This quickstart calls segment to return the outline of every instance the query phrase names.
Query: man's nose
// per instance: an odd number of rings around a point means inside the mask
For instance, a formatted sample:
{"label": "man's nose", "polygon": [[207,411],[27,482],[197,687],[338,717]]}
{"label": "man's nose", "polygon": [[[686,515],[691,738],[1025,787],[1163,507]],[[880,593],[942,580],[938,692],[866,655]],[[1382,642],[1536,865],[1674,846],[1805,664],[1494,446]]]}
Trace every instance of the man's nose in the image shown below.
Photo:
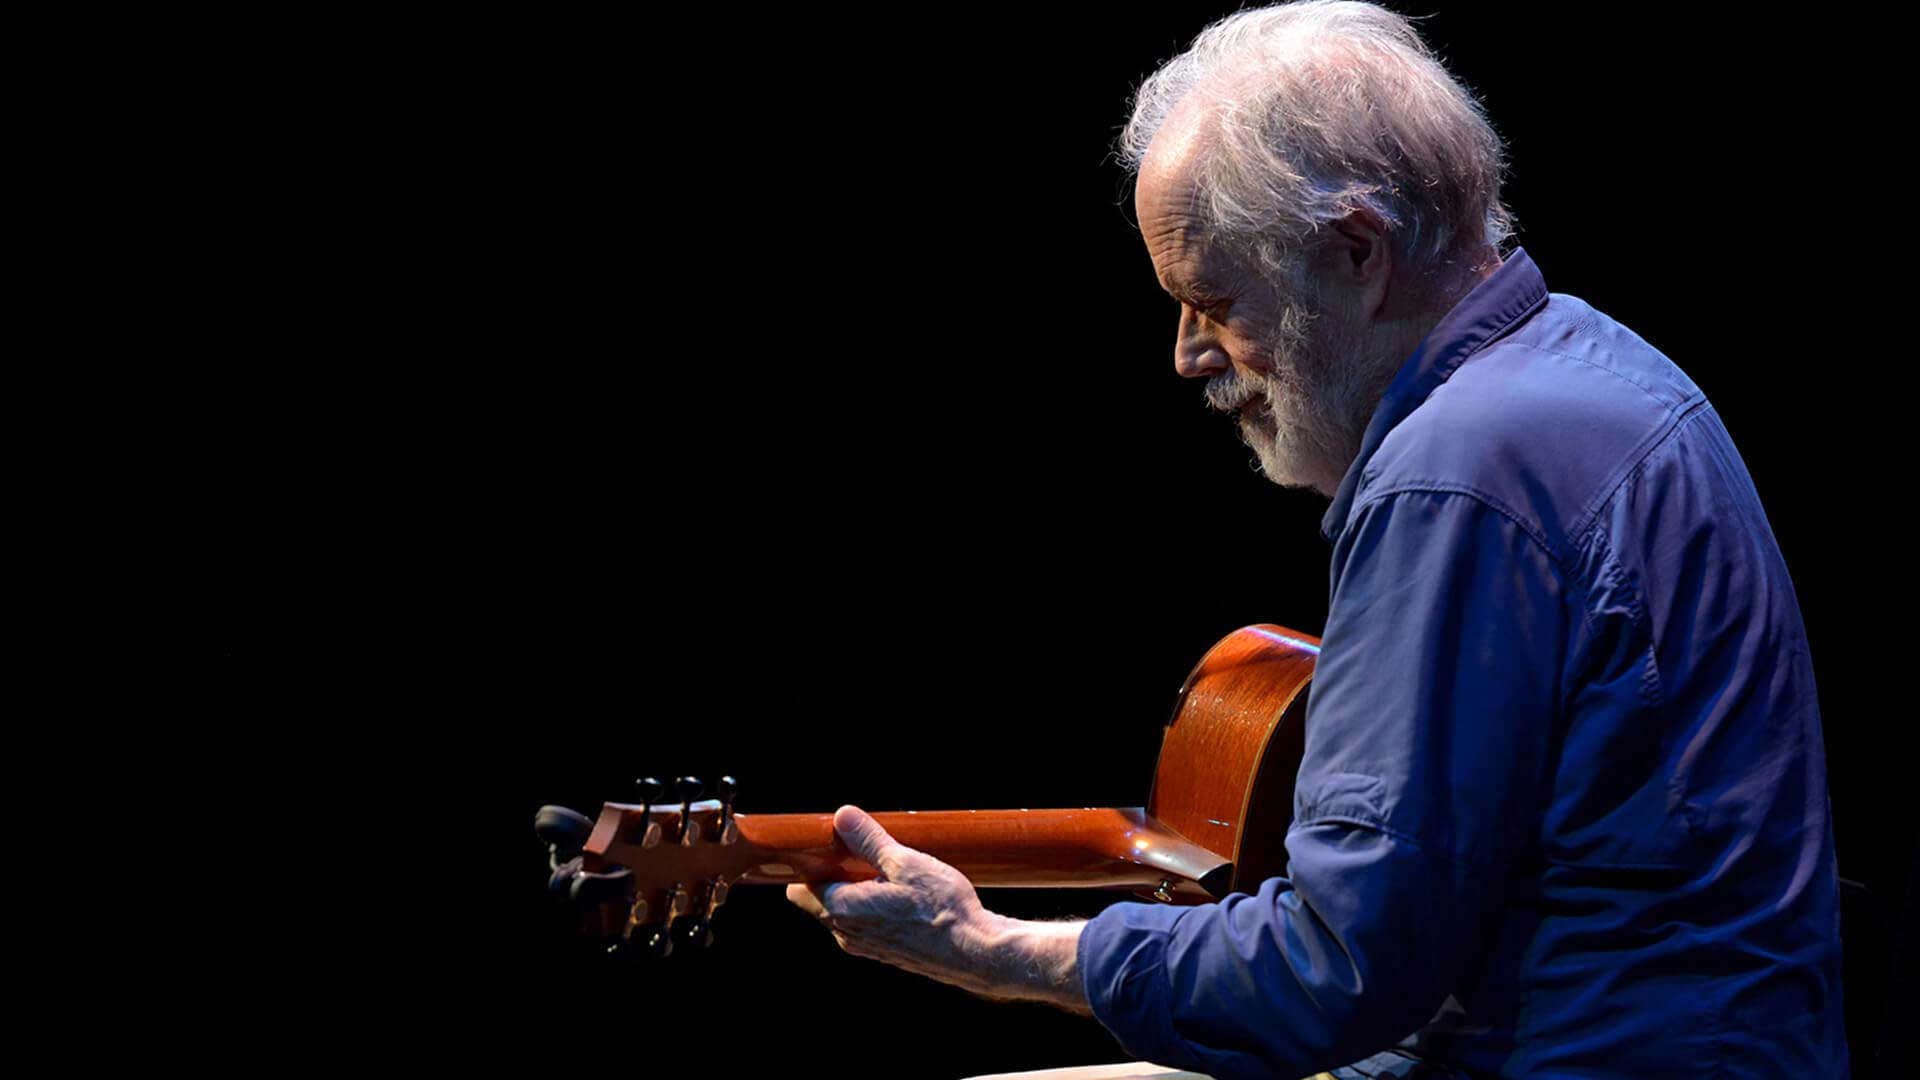
{"label": "man's nose", "polygon": [[1230,366],[1226,352],[1222,349],[1216,335],[1204,326],[1201,320],[1189,310],[1183,310],[1176,339],[1174,363],[1177,374],[1187,378],[1209,377],[1226,371]]}

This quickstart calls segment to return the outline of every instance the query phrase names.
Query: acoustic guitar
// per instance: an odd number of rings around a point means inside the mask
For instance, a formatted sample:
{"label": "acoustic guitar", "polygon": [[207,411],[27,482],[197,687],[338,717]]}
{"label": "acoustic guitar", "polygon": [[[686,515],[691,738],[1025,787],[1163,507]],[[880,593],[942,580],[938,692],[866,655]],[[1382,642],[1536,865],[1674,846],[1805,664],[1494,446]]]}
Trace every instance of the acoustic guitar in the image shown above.
{"label": "acoustic guitar", "polygon": [[[1234,630],[1207,651],[1184,680],[1164,736],[1145,807],[881,812],[872,816],[898,841],[952,865],[979,887],[1127,889],[1164,903],[1206,903],[1284,873],[1294,784],[1303,748],[1307,690],[1320,640],[1269,623]],[[867,880],[877,872],[840,842],[829,814],[735,814],[731,779],[719,782],[720,798],[699,800],[700,782],[682,777],[675,802],[655,803],[663,785],[644,780],[641,803],[605,803],[596,821],[565,807],[545,806],[536,814],[536,832],[549,846],[550,888],[579,905],[583,931],[612,941],[608,951],[620,958],[670,953],[676,939],[702,948],[711,941],[711,918],[735,885]]]}

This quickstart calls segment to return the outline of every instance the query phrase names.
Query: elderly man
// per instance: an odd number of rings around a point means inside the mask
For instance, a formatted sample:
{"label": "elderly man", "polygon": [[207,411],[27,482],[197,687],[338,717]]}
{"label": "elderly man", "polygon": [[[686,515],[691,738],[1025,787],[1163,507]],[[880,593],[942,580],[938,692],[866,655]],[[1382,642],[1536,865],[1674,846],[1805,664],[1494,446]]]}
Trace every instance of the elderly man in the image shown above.
{"label": "elderly man", "polygon": [[1683,372],[1634,333],[1575,297],[1551,293],[1523,249],[1498,254],[1513,228],[1499,195],[1503,148],[1474,98],[1445,72],[1404,19],[1371,4],[1308,2],[1241,12],[1212,27],[1142,86],[1123,140],[1141,231],[1160,284],[1182,304],[1173,363],[1236,421],[1268,478],[1330,496],[1322,531],[1333,547],[1330,612],[1311,693],[1286,876],[1204,907],[1119,903],[1088,922],[1027,923],[988,913],[957,871],[894,842],[864,812],[845,806],[834,821],[847,843],[883,872],[876,882],[790,888],[789,897],[828,924],[843,947],[991,996],[1045,1001],[1095,1015],[1133,1055],[1222,1077],[1376,1076],[1843,1076],[1836,869],[1814,682],[1794,591],[1744,465],[1714,409]]}

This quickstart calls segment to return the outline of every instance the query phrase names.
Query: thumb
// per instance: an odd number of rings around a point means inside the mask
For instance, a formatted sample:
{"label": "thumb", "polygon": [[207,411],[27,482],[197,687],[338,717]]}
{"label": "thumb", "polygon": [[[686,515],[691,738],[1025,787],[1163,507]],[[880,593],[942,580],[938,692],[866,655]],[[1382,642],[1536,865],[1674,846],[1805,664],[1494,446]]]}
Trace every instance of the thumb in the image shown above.
{"label": "thumb", "polygon": [[833,818],[834,827],[848,849],[890,878],[897,872],[900,854],[906,850],[868,813],[852,805],[844,805],[837,810]]}

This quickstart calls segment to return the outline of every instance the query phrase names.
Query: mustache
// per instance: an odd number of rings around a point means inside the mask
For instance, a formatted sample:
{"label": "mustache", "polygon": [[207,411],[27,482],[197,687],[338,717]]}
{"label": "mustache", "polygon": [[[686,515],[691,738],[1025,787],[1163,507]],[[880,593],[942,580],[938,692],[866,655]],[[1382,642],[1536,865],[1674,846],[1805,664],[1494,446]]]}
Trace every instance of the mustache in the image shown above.
{"label": "mustache", "polygon": [[1232,368],[1207,380],[1204,391],[1204,401],[1208,408],[1225,413],[1233,413],[1262,396],[1265,389],[1258,381],[1241,375]]}

